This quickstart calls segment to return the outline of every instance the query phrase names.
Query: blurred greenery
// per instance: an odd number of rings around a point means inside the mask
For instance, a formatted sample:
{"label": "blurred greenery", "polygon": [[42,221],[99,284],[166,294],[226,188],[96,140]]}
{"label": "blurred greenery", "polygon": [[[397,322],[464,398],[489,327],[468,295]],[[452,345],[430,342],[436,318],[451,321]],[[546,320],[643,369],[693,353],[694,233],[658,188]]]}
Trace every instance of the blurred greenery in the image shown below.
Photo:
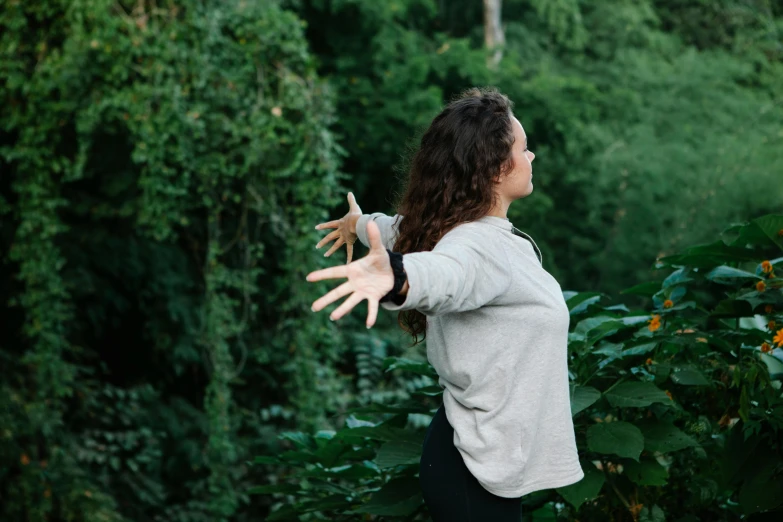
{"label": "blurred greenery", "polygon": [[[384,372],[391,358],[423,361],[422,346],[411,349],[389,313],[369,332],[362,327],[366,304],[335,324],[309,310],[311,302],[333,285],[305,283],[305,273],[344,260],[344,249],[327,260],[312,249],[321,236],[312,226],[346,213],[345,193],[352,189],[365,212],[392,212],[404,175],[406,152],[446,100],[470,85],[494,85],[512,98],[536,156],[536,192],[511,206],[508,217],[542,247],[547,270],[577,295],[615,295],[621,306],[638,309],[661,307],[653,293],[667,286],[655,260],[713,240],[726,227],[783,211],[783,37],[783,2],[770,0],[507,0],[502,4],[506,44],[498,70],[487,69],[480,0],[40,0],[3,0],[0,10],[0,248],[3,275],[0,279],[0,521],[170,521],[257,520],[282,504],[293,506],[294,495],[250,496],[253,486],[282,483],[292,471],[278,465],[249,465],[257,455],[292,455],[308,434],[327,433],[357,422],[388,422],[412,432],[428,424],[427,410],[389,416],[386,408],[431,385],[427,372]],[[735,379],[751,383],[719,404],[739,404],[742,421],[762,441],[775,422],[751,414],[760,399],[752,392],[765,367],[749,364]],[[774,507],[753,497],[754,487],[776,481],[776,468],[765,471],[728,498],[705,493],[699,498],[726,501],[704,516],[730,521],[741,504]],[[617,507],[631,520],[619,496],[579,512],[582,520],[600,520]],[[725,364],[743,365],[741,339],[719,336]],[[316,476],[301,483],[316,503],[329,488]],[[354,448],[370,469],[379,464],[366,442]],[[720,258],[730,269],[760,258],[757,250],[745,258]],[[313,505],[300,520],[320,520],[329,503]],[[746,305],[728,302],[721,309],[729,318],[746,313]],[[381,464],[408,453],[408,446],[385,449]],[[646,503],[639,520],[659,520],[662,514]],[[575,368],[595,356],[571,347]],[[715,399],[696,393],[688,412]],[[367,408],[373,420],[352,417],[355,408]]]}

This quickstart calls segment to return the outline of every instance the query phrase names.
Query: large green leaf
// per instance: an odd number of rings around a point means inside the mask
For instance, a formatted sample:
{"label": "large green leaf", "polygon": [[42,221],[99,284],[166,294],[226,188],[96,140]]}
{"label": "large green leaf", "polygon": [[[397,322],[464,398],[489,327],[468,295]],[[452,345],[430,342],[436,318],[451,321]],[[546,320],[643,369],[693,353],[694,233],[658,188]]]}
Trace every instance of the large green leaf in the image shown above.
{"label": "large green leaf", "polygon": [[640,429],[644,436],[644,446],[647,451],[656,452],[668,453],[680,450],[689,447],[695,447],[699,445],[697,441],[679,429],[672,422],[666,421],[649,419],[645,419],[636,422],[637,427]]}
{"label": "large green leaf", "polygon": [[587,440],[588,448],[592,451],[605,454],[615,454],[623,457],[627,457],[638,461],[641,453],[644,448],[644,438],[640,429],[628,422],[622,421],[596,423],[587,429]]}
{"label": "large green leaf", "polygon": [[320,460],[313,452],[305,450],[299,451],[293,450],[289,450],[284,452],[280,454],[281,459],[285,460],[285,461],[290,463],[294,462],[303,463],[307,462],[312,463],[318,462]]}
{"label": "large green leaf", "polygon": [[322,465],[329,467],[337,465],[341,461],[341,457],[345,454],[353,451],[351,444],[347,441],[338,438],[334,439],[330,439],[327,443],[322,445],[315,453]]}
{"label": "large green leaf", "polygon": [[638,462],[632,461],[627,461],[623,462],[623,474],[632,481],[641,486],[661,486],[666,485],[668,476],[667,470],[656,461],[644,459]]}
{"label": "large green leaf", "polygon": [[403,477],[391,480],[378,491],[374,493],[368,502],[356,508],[351,512],[360,513],[367,513],[385,516],[408,516],[422,504],[421,486],[417,478],[411,477]]}
{"label": "large green leaf", "polygon": [[685,267],[681,267],[673,272],[664,280],[662,284],[662,288],[668,288],[675,285],[695,280],[687,275],[689,270]]}
{"label": "large green leaf", "polygon": [[555,489],[565,500],[571,504],[577,509],[585,502],[597,498],[602,487],[605,481],[605,476],[603,472],[599,470],[589,461],[581,461],[581,465],[585,475],[583,479],[571,485]]}
{"label": "large green leaf", "polygon": [[594,292],[585,292],[570,298],[566,302],[572,316],[583,312],[592,304],[598,303],[602,299],[602,294]]}
{"label": "large green leaf", "polygon": [[590,346],[603,338],[611,335],[626,327],[622,320],[618,320],[612,317],[602,316],[597,317],[590,317],[579,322],[573,332],[569,336],[569,340],[576,341],[584,341]]}
{"label": "large green leaf", "polygon": [[646,407],[656,402],[664,404],[671,404],[671,400],[665,392],[650,382],[632,381],[634,382],[624,382],[617,385],[604,392],[604,395],[613,407]]}
{"label": "large green leaf", "polygon": [[646,343],[640,344],[625,348],[622,353],[623,357],[629,356],[633,356],[645,354],[655,349],[659,342]]}
{"label": "large green leaf", "polygon": [[698,368],[691,366],[686,367],[679,367],[674,369],[670,375],[670,377],[674,383],[681,385],[696,385],[698,386],[711,385],[711,383]]}
{"label": "large green leaf", "polygon": [[722,284],[735,285],[745,280],[761,280],[762,278],[756,274],[732,267],[728,266],[717,266],[705,275],[706,279]]}
{"label": "large green leaf", "polygon": [[753,220],[747,225],[739,229],[738,237],[732,242],[732,246],[745,247],[749,245],[764,247],[771,247],[776,246],[783,251],[783,236],[780,231],[783,230],[783,215],[766,215]]}
{"label": "large green leaf", "polygon": [[736,262],[751,261],[756,259],[757,253],[746,248],[735,245],[727,245],[722,241],[718,241],[711,244],[697,246],[687,249],[684,253],[667,256],[659,259],[656,266],[660,267],[667,266],[687,266],[699,268],[708,268],[728,262],[732,261]]}
{"label": "large green leaf", "polygon": [[300,449],[314,450],[318,448],[312,435],[301,432],[284,432],[279,435],[279,439],[289,440],[295,444]]}
{"label": "large green leaf", "polygon": [[624,295],[639,295],[647,297],[651,297],[659,291],[661,287],[660,283],[652,282],[646,282],[629,288],[619,292]]}
{"label": "large green leaf", "polygon": [[570,401],[572,417],[593,404],[601,397],[601,393],[596,389],[589,386],[571,385]]}
{"label": "large green leaf", "polygon": [[400,465],[418,464],[420,460],[422,451],[422,444],[418,444],[407,441],[388,441],[379,450],[375,462],[381,468],[388,468]]}

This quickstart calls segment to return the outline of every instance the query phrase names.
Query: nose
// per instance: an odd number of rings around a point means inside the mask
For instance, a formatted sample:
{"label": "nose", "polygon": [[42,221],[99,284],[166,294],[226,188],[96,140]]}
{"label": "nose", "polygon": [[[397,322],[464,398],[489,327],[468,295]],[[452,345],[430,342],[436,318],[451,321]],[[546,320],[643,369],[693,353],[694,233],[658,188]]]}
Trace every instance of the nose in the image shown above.
{"label": "nose", "polygon": [[531,157],[530,161],[532,162],[535,158],[536,157],[534,153],[531,151],[528,152],[530,153]]}

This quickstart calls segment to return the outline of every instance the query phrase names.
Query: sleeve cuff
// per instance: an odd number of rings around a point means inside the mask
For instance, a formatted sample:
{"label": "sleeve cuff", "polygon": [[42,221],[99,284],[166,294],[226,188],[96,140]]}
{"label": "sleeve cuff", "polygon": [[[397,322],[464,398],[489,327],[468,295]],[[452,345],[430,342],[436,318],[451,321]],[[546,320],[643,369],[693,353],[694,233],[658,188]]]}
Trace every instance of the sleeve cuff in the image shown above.
{"label": "sleeve cuff", "polygon": [[367,223],[371,218],[371,214],[364,214],[359,217],[356,223],[356,233],[358,238],[363,245],[368,248],[370,247],[367,236]]}
{"label": "sleeve cuff", "polygon": [[391,301],[380,303],[380,306],[387,310],[392,311],[412,309],[416,307],[416,302],[419,297],[416,293],[415,289],[421,287],[418,283],[418,275],[415,269],[415,263],[411,263],[411,257],[407,254],[403,254],[403,266],[406,273],[408,284],[408,290],[406,294],[398,296],[400,300],[404,297],[404,301],[398,303]]}

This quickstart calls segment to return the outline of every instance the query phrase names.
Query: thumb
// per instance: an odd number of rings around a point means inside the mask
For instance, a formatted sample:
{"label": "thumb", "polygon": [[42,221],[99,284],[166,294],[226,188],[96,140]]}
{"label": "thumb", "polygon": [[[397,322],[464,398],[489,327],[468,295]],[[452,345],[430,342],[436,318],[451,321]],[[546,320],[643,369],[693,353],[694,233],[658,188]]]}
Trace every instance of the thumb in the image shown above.
{"label": "thumb", "polygon": [[381,240],[381,236],[380,231],[377,224],[374,220],[369,220],[366,228],[367,236],[371,251],[372,250],[379,249],[386,250]]}
{"label": "thumb", "polygon": [[353,210],[358,207],[358,205],[352,192],[348,192],[347,198],[349,205],[349,209]]}

